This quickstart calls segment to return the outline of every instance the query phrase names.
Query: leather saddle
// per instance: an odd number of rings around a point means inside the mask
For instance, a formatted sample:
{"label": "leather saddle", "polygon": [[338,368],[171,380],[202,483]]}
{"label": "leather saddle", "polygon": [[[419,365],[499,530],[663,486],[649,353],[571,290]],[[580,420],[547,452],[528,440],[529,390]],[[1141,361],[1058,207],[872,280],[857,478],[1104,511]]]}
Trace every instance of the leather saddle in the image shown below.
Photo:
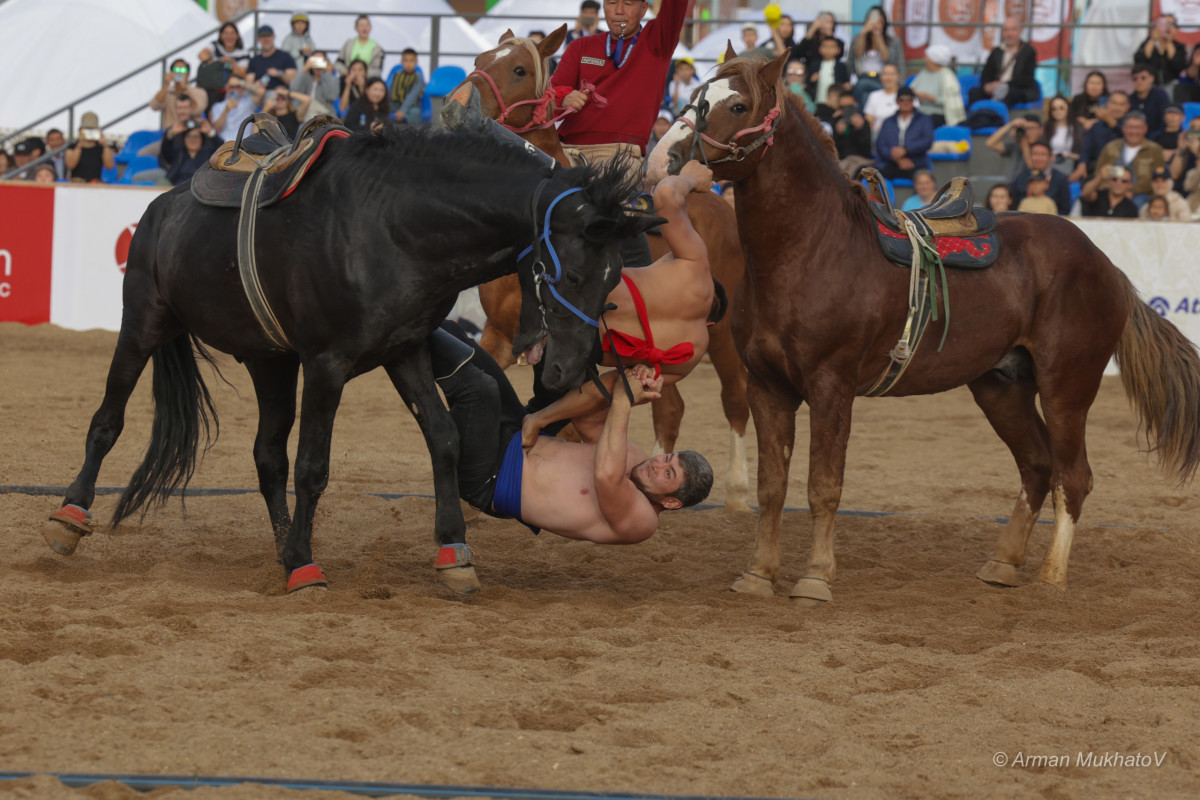
{"label": "leather saddle", "polygon": [[[946,267],[961,269],[982,269],[994,263],[999,254],[999,241],[995,233],[996,217],[992,211],[974,205],[973,184],[966,178],[956,177],[940,189],[930,204],[917,210],[902,212],[894,208],[885,189],[880,185],[879,195],[885,199],[881,202],[869,197],[869,206],[876,225],[877,238],[884,253],[889,260],[901,266],[912,266],[912,245],[904,220],[912,221],[919,234],[926,238],[932,237],[936,248]],[[870,183],[882,181],[874,170],[863,170]]]}
{"label": "leather saddle", "polygon": [[[314,164],[329,140],[349,136],[351,132],[332,116],[321,115],[309,120],[300,130],[293,143],[273,115],[257,113],[243,121],[235,141],[225,143],[198,169],[191,182],[191,193],[202,203],[215,207],[238,208],[251,199],[258,209],[270,206],[292,192]],[[258,184],[252,198],[245,198],[247,186],[253,179]],[[258,133],[245,135],[250,124],[257,125]]]}

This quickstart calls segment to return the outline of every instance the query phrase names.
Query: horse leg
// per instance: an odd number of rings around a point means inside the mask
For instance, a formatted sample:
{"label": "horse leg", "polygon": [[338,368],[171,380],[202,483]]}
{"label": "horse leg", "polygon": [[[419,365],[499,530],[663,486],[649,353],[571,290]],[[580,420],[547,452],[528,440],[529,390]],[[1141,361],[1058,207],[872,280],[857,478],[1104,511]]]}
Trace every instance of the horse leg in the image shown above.
{"label": "horse leg", "polygon": [[834,579],[836,568],[833,547],[834,526],[842,492],[847,445],[850,432],[854,385],[827,376],[818,380],[817,389],[809,398],[810,412],[810,442],[808,492],[810,512],[813,518],[811,555],[808,569],[792,590],[790,596],[801,605],[814,606],[832,599],[830,585]]}
{"label": "horse leg", "polygon": [[289,466],[287,443],[295,419],[297,381],[300,361],[294,354],[270,359],[247,359],[245,364],[254,384],[259,410],[259,423],[253,451],[259,482],[260,491],[266,503],[273,531],[277,556],[281,554],[291,526],[291,520],[287,500],[287,485]]}
{"label": "horse leg", "polygon": [[747,371],[736,351],[728,325],[714,327],[714,334],[710,339],[709,356],[721,382],[721,398],[724,414],[730,426],[730,459],[725,504],[725,512],[751,511],[748,501],[748,466],[745,448],[745,432],[750,413],[747,398]]}
{"label": "horse leg", "polygon": [[1017,569],[1024,562],[1028,538],[1037,520],[1050,486],[1051,464],[1049,435],[1036,407],[1037,386],[1032,380],[1005,381],[994,373],[988,373],[969,384],[975,400],[996,432],[1010,450],[1016,462],[1021,480],[1021,489],[1008,523],[997,541],[993,557],[979,570],[976,577],[991,584],[1011,587],[1019,585]]}
{"label": "horse leg", "polygon": [[328,483],[330,451],[334,420],[345,384],[350,374],[346,365],[325,357],[304,362],[304,382],[301,400],[301,416],[295,475],[296,505],[288,537],[280,554],[280,558],[288,575],[288,592],[312,586],[325,586],[328,580],[313,560],[311,546],[312,524],[317,504]]}
{"label": "horse leg", "polygon": [[751,377],[748,386],[748,401],[754,418],[758,447],[758,490],[759,512],[755,548],[747,569],[731,587],[733,591],[769,597],[774,595],[773,583],[780,573],[780,535],[783,507],[786,496],[789,469],[795,435],[795,416],[800,402],[780,395]]}
{"label": "horse leg", "polygon": [[673,452],[678,435],[685,405],[676,384],[663,385],[660,398],[653,401],[651,405],[655,440],[651,455],[656,455]]}
{"label": "horse leg", "polygon": [[458,429],[437,392],[428,346],[423,344],[418,350],[399,361],[385,366],[388,375],[421,427],[432,461],[436,499],[435,538],[440,550],[434,564],[441,581],[456,592],[467,594],[479,591],[481,587],[474,566],[473,556],[465,541],[466,528],[460,503],[457,469],[459,449]]}
{"label": "horse leg", "polygon": [[516,362],[512,352],[513,340],[519,327],[520,306],[522,298],[519,281],[516,275],[508,275],[478,286],[480,303],[487,317],[481,336],[479,345],[504,369]]}
{"label": "horse leg", "polygon": [[124,290],[124,312],[121,329],[108,374],[102,403],[92,418],[86,439],[85,463],[65,494],[62,507],[51,515],[43,530],[43,535],[50,547],[62,555],[72,555],[81,537],[90,533],[96,525],[89,510],[95,498],[95,486],[102,463],[122,432],[127,403],[148,361],[156,350],[179,334],[183,327],[159,298],[148,270],[134,270],[135,259],[144,259],[146,247],[136,247],[131,255]]}

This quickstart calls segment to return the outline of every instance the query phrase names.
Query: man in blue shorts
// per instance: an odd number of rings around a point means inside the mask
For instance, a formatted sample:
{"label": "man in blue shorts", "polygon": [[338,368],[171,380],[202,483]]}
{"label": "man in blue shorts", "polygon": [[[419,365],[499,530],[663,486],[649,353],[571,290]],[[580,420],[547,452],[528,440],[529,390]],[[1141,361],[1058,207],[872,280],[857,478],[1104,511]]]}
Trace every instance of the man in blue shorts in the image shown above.
{"label": "man in blue shorts", "polygon": [[631,406],[657,397],[663,381],[645,366],[636,367],[630,377],[633,402],[618,388],[610,409],[572,420],[584,442],[570,442],[542,435],[531,448],[522,448],[521,431],[525,410],[502,370],[488,354],[450,325],[445,325],[429,339],[434,375],[445,396],[459,433],[459,489],[461,498],[491,516],[517,519],[536,532],[543,528],[564,537],[607,544],[630,544],[645,540],[656,531],[659,513],[701,503],[711,489],[714,474],[705,458],[692,450],[650,457],[627,439]]}

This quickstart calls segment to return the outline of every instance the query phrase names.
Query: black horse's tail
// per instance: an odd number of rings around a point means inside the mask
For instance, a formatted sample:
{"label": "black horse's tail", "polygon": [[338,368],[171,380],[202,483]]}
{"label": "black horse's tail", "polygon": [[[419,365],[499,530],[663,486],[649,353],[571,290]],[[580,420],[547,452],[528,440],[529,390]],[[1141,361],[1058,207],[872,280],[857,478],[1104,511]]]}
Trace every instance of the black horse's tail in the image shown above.
{"label": "black horse's tail", "polygon": [[151,440],[144,459],[120,497],[111,525],[115,527],[123,520],[143,508],[143,516],[150,506],[161,506],[175,489],[186,487],[194,472],[202,430],[207,450],[220,430],[215,407],[197,364],[198,357],[215,366],[212,356],[191,334],[184,331],[153,354],[153,393],[155,408]]}

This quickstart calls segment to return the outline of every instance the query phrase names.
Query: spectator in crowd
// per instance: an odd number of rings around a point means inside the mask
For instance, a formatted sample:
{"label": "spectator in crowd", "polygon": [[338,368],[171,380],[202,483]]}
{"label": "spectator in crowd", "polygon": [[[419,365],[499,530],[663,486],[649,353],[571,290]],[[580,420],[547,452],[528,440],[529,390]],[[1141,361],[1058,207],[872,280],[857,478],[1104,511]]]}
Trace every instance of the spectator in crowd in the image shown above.
{"label": "spectator in crowd", "polygon": [[349,107],[360,99],[368,78],[368,68],[365,61],[356,59],[351,62],[348,70],[341,78],[340,108],[345,112]]}
{"label": "spectator in crowd", "polygon": [[1021,212],[1057,215],[1060,211],[1056,202],[1047,196],[1046,192],[1049,185],[1049,177],[1045,171],[1035,168],[1030,171],[1026,179],[1026,196],[1019,202],[1017,210]]}
{"label": "spectator in crowd", "polygon": [[1163,89],[1154,85],[1153,76],[1148,67],[1140,64],[1134,66],[1131,73],[1135,90],[1129,95],[1131,109],[1143,113],[1149,128],[1149,136],[1157,136],[1163,129],[1165,109],[1171,104],[1169,94]]}
{"label": "spectator in crowd", "polygon": [[419,124],[421,120],[420,102],[424,91],[424,82],[417,70],[418,62],[418,54],[413,48],[407,48],[402,53],[400,70],[393,73],[389,89],[390,107],[395,109],[392,116],[397,122],[407,124]]}
{"label": "spectator in crowd", "polygon": [[1188,184],[1187,179],[1188,173],[1196,167],[1200,158],[1200,118],[1195,118],[1189,123],[1187,131],[1183,134],[1180,145],[1170,163],[1169,168],[1172,178],[1176,184],[1184,186],[1184,195],[1189,197],[1193,187]]}
{"label": "spectator in crowd", "polygon": [[829,125],[832,132],[835,118],[838,115],[840,107],[840,99],[844,93],[843,89],[835,84],[830,87],[823,101],[817,104],[814,114],[818,120]]}
{"label": "spectator in crowd", "polygon": [[758,25],[752,21],[747,21],[743,23],[741,30],[741,37],[744,48],[738,55],[742,57],[765,57],[767,58],[774,57],[766,42],[761,46],[758,45]]}
{"label": "spectator in crowd", "polygon": [[1147,205],[1142,208],[1139,213],[1139,219],[1144,219],[1152,221],[1173,221],[1169,214],[1169,207],[1167,199],[1164,197],[1156,195],[1151,198]]}
{"label": "spectator in crowd", "polygon": [[338,78],[332,73],[326,54],[322,52],[314,52],[305,62],[303,69],[290,84],[291,92],[306,95],[312,99],[306,115],[301,115],[301,122],[319,114],[336,115],[334,107],[338,102],[340,91]]}
{"label": "spectator in crowd", "polygon": [[1186,68],[1182,71],[1173,93],[1176,103],[1193,102],[1200,102],[1200,43],[1196,43],[1192,50]]}
{"label": "spectator in crowd", "polygon": [[803,62],[796,60],[790,60],[786,66],[785,71],[785,80],[791,93],[801,100],[807,110],[811,113],[815,113],[816,107],[806,87],[810,86],[806,80],[806,71]]}
{"label": "spectator in crowd", "polygon": [[590,36],[599,32],[600,3],[596,0],[583,0],[574,27],[568,32],[565,42],[568,45],[576,39],[585,36]]}
{"label": "spectator in crowd", "polygon": [[210,107],[224,98],[224,87],[230,75],[236,74],[230,63],[217,59],[210,48],[205,48],[198,53],[199,63],[196,75],[196,87],[204,91],[206,96],[206,105]]}
{"label": "spectator in crowd", "polygon": [[833,37],[838,47],[837,59],[841,60],[845,54],[845,43],[835,36],[836,28],[836,20],[832,12],[822,11],[810,25],[805,36],[793,49],[792,58],[798,58],[804,62],[809,75],[816,73],[822,57],[819,52],[819,47],[823,39]]}
{"label": "spectator in crowd", "polygon": [[887,17],[882,6],[873,6],[867,12],[863,26],[851,45],[849,59],[850,72],[857,76],[854,91],[856,101],[865,106],[867,96],[882,86],[881,74],[885,65],[890,64],[896,67],[899,77],[903,78],[904,58],[903,45],[899,38],[889,34]]}
{"label": "spectator in crowd", "polygon": [[273,92],[270,101],[264,110],[275,117],[291,139],[295,139],[302,121],[307,113],[312,98],[302,93],[292,91],[286,87],[281,87]]}
{"label": "spectator in crowd", "polygon": [[1046,102],[1046,122],[1041,140],[1048,145],[1053,156],[1053,170],[1069,174],[1073,171],[1079,159],[1079,153],[1083,145],[1084,129],[1071,114],[1069,101],[1061,95],[1057,95]]}
{"label": "spectator in crowd", "polygon": [[274,30],[271,26],[265,25],[259,28],[257,33],[260,52],[250,60],[248,78],[261,84],[268,90],[288,86],[298,72],[296,63],[290,55],[276,47]]}
{"label": "spectator in crowd", "polygon": [[1147,38],[1138,46],[1133,55],[1134,65],[1145,65],[1151,73],[1154,85],[1164,87],[1178,79],[1187,62],[1186,47],[1175,39],[1178,32],[1175,17],[1170,14],[1161,14],[1155,22]]}
{"label": "spectator in crowd", "polygon": [[53,165],[47,162],[43,162],[34,167],[33,182],[41,184],[54,184],[58,179]]}
{"label": "spectator in crowd", "polygon": [[160,129],[170,128],[176,122],[174,98],[180,94],[186,94],[191,97],[197,113],[201,113],[208,107],[208,93],[198,86],[189,85],[190,67],[184,59],[176,59],[164,77],[163,85],[151,99],[149,105],[152,110],[161,112],[160,121]]}
{"label": "spectator in crowd", "polygon": [[289,21],[291,29],[280,45],[280,49],[290,55],[296,64],[302,63],[315,52],[315,44],[310,34],[310,24],[308,16],[303,13],[294,13]]}
{"label": "spectator in crowd", "polygon": [[16,167],[15,162],[11,154],[2,146],[0,146],[0,176],[2,176]]}
{"label": "spectator in crowd", "polygon": [[356,36],[349,39],[344,43],[336,63],[339,71],[345,73],[349,71],[349,65],[356,60],[361,60],[367,68],[367,77],[379,77],[382,72],[382,66],[384,58],[384,50],[379,44],[370,38],[372,27],[369,17],[364,14],[358,16],[355,23]]}
{"label": "spectator in crowd", "polygon": [[1007,180],[1011,183],[1023,169],[1027,167],[1031,144],[1041,139],[1043,135],[1043,128],[1037,113],[1029,113],[1024,116],[1013,119],[996,130],[986,141],[986,146],[1008,159],[1009,165],[1006,174]]}
{"label": "spectator in crowd", "polygon": [[1155,137],[1151,137],[1154,142],[1164,149],[1164,158],[1169,162],[1180,145],[1180,137],[1183,132],[1182,128],[1185,117],[1183,110],[1178,105],[1171,105],[1164,112],[1164,130]]}
{"label": "spectator in crowd", "polygon": [[1072,182],[1082,181],[1094,173],[1096,163],[1104,147],[1121,136],[1120,124],[1130,108],[1128,96],[1125,92],[1114,91],[1109,94],[1109,99],[1106,107],[1097,111],[1099,121],[1090,128],[1085,135],[1079,163],[1069,177]]}
{"label": "spectator in crowd", "polygon": [[931,169],[928,151],[933,142],[934,127],[929,117],[915,108],[915,95],[910,87],[902,86],[896,91],[897,113],[883,121],[876,142],[876,166],[885,178],[912,178],[916,169]]}
{"label": "spectator in crowd", "polygon": [[1012,192],[1008,184],[1002,183],[993,185],[989,191],[985,200],[984,206],[990,210],[996,213],[1013,210],[1013,199]]}
{"label": "spectator in crowd", "polygon": [[840,58],[842,47],[840,41],[833,37],[827,37],[820,42],[817,48],[818,59],[810,62],[808,67],[804,62],[790,61],[787,67],[790,71],[796,63],[804,66],[807,73],[807,92],[812,99],[827,97],[830,86],[836,86],[843,90],[849,91],[851,87],[849,69]]}
{"label": "spectator in crowd", "polygon": [[354,132],[370,132],[378,126],[384,126],[391,115],[387,86],[382,78],[373,77],[368,79],[363,93],[358,100],[351,104],[343,119],[345,126]]}
{"label": "spectator in crowd", "polygon": [[264,93],[263,84],[256,82],[248,83],[241,78],[231,75],[226,87],[226,97],[211,109],[210,114],[213,129],[222,140],[231,141],[236,138],[241,123],[256,112]]}
{"label": "spectator in crowd", "polygon": [[[43,140],[35,136],[30,136],[15,144],[13,154],[15,167],[22,168],[44,155],[45,147]],[[30,169],[22,172],[16,179],[21,180],[32,180],[34,170]]]}
{"label": "spectator in crowd", "polygon": [[1035,79],[1037,58],[1033,47],[1021,39],[1021,21],[1014,17],[1007,17],[1001,26],[1001,43],[990,52],[981,75],[981,85],[969,91],[969,99],[971,103],[981,99],[989,98],[1003,102],[1010,107],[1017,104],[1035,101],[1040,98],[1040,90]]}
{"label": "spectator in crowd", "polygon": [[[658,116],[653,126],[652,131],[647,147],[647,153],[650,153],[670,128],[674,121],[675,117],[671,111],[666,109],[660,109]],[[647,164],[643,163],[643,169],[647,168]]]}
{"label": "spectator in crowd", "polygon": [[1151,184],[1153,171],[1165,164],[1162,148],[1147,139],[1147,125],[1144,115],[1137,111],[1130,111],[1125,117],[1122,124],[1122,138],[1109,143],[1103,149],[1097,162],[1097,172],[1104,172],[1105,168],[1115,165],[1125,167],[1132,184],[1133,202],[1139,207],[1147,201],[1152,190]]}
{"label": "spectator in crowd", "polygon": [[[224,141],[215,131],[208,119],[202,119],[198,126],[187,128],[179,134],[164,140],[160,160],[166,170],[166,180],[177,186],[190,180],[198,168],[208,160]],[[187,125],[181,122],[181,126]]]}
{"label": "spectator in crowd", "polygon": [[226,65],[227,71],[240,77],[244,77],[248,70],[251,54],[245,47],[237,27],[231,22],[225,22],[219,30],[218,36],[212,45],[212,53],[216,59]]}
{"label": "spectator in crowd", "polygon": [[1086,217],[1107,217],[1136,219],[1138,215],[1138,208],[1128,197],[1130,190],[1130,175],[1123,166],[1111,165],[1097,170],[1097,174],[1083,185],[1080,196],[1082,215]]}
{"label": "spectator in crowd", "polygon": [[914,194],[907,198],[900,208],[904,211],[915,210],[927,205],[931,202],[936,191],[936,182],[933,175],[929,170],[922,169],[916,171],[913,176],[913,182]]}
{"label": "spectator in crowd", "polygon": [[1041,172],[1047,183],[1042,193],[1056,204],[1057,213],[1064,216],[1070,213],[1071,201],[1070,182],[1064,173],[1051,168],[1052,156],[1049,145],[1044,141],[1037,141],[1029,145],[1027,158],[1028,166],[1018,172],[1011,184],[1011,193],[1015,200],[1022,200],[1028,193],[1028,182],[1033,172]]}
{"label": "spectator in crowd", "polygon": [[1093,70],[1087,74],[1082,91],[1072,98],[1070,104],[1070,116],[1081,124],[1086,133],[1097,121],[1096,109],[1101,107],[1106,101],[1109,93],[1105,74],[1099,71]]}
{"label": "spectator in crowd", "polygon": [[1159,198],[1165,203],[1166,215],[1170,221],[1190,221],[1192,212],[1188,204],[1182,195],[1174,190],[1174,184],[1169,171],[1166,167],[1159,167],[1153,171],[1151,184],[1152,196],[1150,202],[1139,211],[1139,219],[1152,218],[1149,211],[1150,203]]}
{"label": "spectator in crowd", "polygon": [[[879,74],[881,88],[872,91],[866,101],[863,110],[872,128],[874,134],[877,135],[884,121],[895,114],[898,108],[897,98],[900,87],[900,76],[899,69],[893,64],[885,64]],[[859,96],[856,84],[854,94],[855,98]]]}
{"label": "spectator in crowd", "polygon": [[[48,130],[46,138],[47,152],[51,153],[62,150],[66,144],[63,132],[56,128]],[[58,152],[57,155],[51,155],[50,162],[55,170],[56,180],[65,180],[67,176],[67,168],[65,162],[65,152]],[[0,174],[5,170],[0,169]]]}
{"label": "spectator in crowd", "polygon": [[966,111],[962,99],[961,86],[952,67],[952,59],[950,49],[942,45],[933,45],[926,48],[924,58],[924,65],[910,84],[921,104],[922,113],[929,114],[936,128],[945,125],[960,125],[966,118]]}
{"label": "spectator in crowd", "polygon": [[674,74],[668,86],[668,107],[673,114],[679,114],[690,101],[692,93],[703,83],[696,74],[694,62],[690,57],[683,57],[676,62]]}
{"label": "spectator in crowd", "polygon": [[862,168],[868,166],[873,166],[872,149],[872,132],[869,123],[859,108],[851,92],[842,92],[838,98],[839,108],[832,121],[833,137],[842,171],[853,180]]}
{"label": "spectator in crowd", "polygon": [[96,114],[92,112],[87,112],[82,115],[78,139],[66,149],[64,162],[72,181],[88,183],[101,183],[103,170],[115,168],[115,152],[110,141],[105,138]]}

